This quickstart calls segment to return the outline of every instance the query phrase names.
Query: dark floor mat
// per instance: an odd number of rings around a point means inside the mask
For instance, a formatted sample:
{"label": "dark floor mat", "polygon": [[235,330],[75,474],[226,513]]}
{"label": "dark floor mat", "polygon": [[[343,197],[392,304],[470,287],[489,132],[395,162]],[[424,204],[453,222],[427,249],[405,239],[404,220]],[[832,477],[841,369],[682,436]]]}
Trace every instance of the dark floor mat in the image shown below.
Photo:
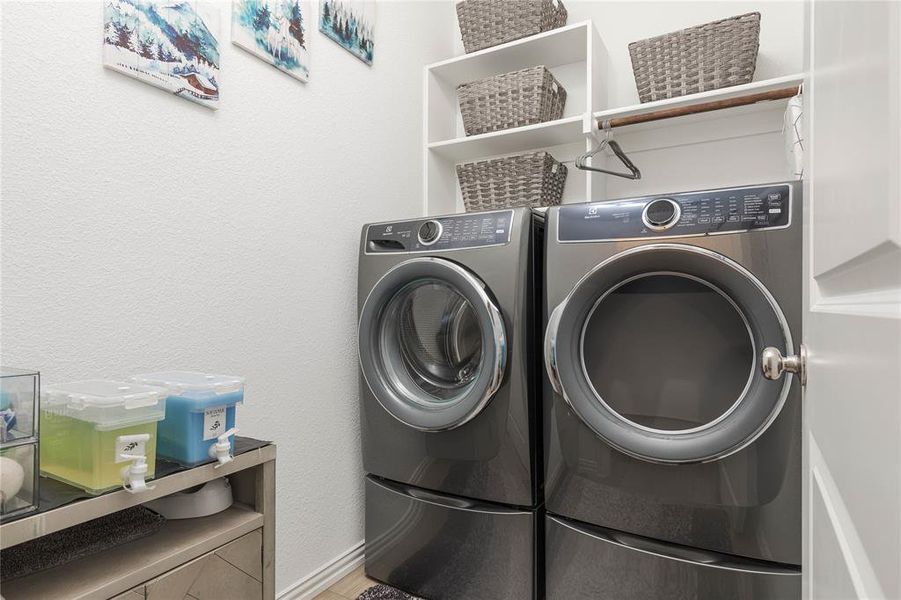
{"label": "dark floor mat", "polygon": [[357,600],[424,600],[383,584],[379,584],[369,588],[359,595]]}
{"label": "dark floor mat", "polygon": [[0,560],[0,579],[7,580],[44,570],[127,543],[154,533],[161,528],[165,520],[162,516],[142,506],[137,506],[120,511],[5,549]]}

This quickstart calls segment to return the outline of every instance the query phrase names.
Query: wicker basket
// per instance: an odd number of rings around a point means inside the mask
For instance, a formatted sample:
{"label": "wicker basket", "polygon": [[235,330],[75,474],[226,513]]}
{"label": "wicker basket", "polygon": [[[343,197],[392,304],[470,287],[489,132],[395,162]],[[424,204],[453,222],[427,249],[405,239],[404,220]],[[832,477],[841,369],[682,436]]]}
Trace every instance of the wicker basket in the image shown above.
{"label": "wicker basket", "polygon": [[560,204],[567,173],[567,168],[548,153],[543,151],[457,165],[456,170],[461,189],[466,212],[523,206],[534,207]]}
{"label": "wicker basket", "polygon": [[560,0],[465,0],[455,5],[465,50],[468,53],[543,32],[566,25],[567,11]]}
{"label": "wicker basket", "polygon": [[540,65],[460,85],[457,89],[464,128],[467,135],[472,135],[549,121],[562,117],[567,93],[546,67]]}
{"label": "wicker basket", "polygon": [[628,44],[640,102],[647,102],[748,83],[752,80],[755,69],[759,43],[760,13],[753,12]]}

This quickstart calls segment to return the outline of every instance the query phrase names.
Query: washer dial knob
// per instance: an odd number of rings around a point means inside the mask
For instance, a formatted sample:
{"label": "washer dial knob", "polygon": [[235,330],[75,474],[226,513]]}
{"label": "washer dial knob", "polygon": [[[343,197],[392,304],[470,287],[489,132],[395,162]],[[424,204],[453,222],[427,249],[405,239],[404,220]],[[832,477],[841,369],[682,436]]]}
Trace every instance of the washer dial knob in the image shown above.
{"label": "washer dial knob", "polygon": [[668,198],[661,198],[649,202],[645,207],[642,216],[643,224],[653,231],[663,231],[672,227],[678,222],[681,215],[681,208],[679,204],[673,200]]}
{"label": "washer dial knob", "polygon": [[418,232],[418,237],[421,244],[426,245],[431,245],[438,241],[441,236],[442,230],[442,225],[437,220],[429,220],[421,225]]}

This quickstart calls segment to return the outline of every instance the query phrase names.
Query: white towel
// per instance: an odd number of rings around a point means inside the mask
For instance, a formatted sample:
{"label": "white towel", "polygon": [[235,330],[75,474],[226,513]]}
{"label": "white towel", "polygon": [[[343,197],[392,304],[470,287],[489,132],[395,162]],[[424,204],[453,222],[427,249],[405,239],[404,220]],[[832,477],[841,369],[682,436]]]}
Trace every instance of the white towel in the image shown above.
{"label": "white towel", "polygon": [[803,104],[802,99],[802,91],[801,88],[796,96],[790,98],[784,115],[783,130],[786,156],[792,172],[792,176],[798,179],[803,179],[803,167],[804,141],[802,135]]}

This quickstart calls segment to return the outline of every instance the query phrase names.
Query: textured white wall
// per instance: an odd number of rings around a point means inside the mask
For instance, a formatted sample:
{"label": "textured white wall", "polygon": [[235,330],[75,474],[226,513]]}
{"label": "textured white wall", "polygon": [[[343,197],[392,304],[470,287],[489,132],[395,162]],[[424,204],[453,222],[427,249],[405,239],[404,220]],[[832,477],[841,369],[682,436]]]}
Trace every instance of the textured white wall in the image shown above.
{"label": "textured white wall", "polygon": [[101,67],[102,2],[2,2],[2,334],[2,364],[39,368],[48,383],[88,377],[121,377],[152,369],[185,368],[246,375],[249,389],[237,423],[244,434],[275,440],[279,447],[277,588],[281,590],[362,540],[362,482],[358,438],[355,300],[358,235],[363,222],[420,214],[422,65],[452,54],[453,3],[379,1],[375,65],[371,69],[316,31],[309,34],[313,77],[306,86],[230,44],[229,5],[223,1],[222,108],[216,113]]}

